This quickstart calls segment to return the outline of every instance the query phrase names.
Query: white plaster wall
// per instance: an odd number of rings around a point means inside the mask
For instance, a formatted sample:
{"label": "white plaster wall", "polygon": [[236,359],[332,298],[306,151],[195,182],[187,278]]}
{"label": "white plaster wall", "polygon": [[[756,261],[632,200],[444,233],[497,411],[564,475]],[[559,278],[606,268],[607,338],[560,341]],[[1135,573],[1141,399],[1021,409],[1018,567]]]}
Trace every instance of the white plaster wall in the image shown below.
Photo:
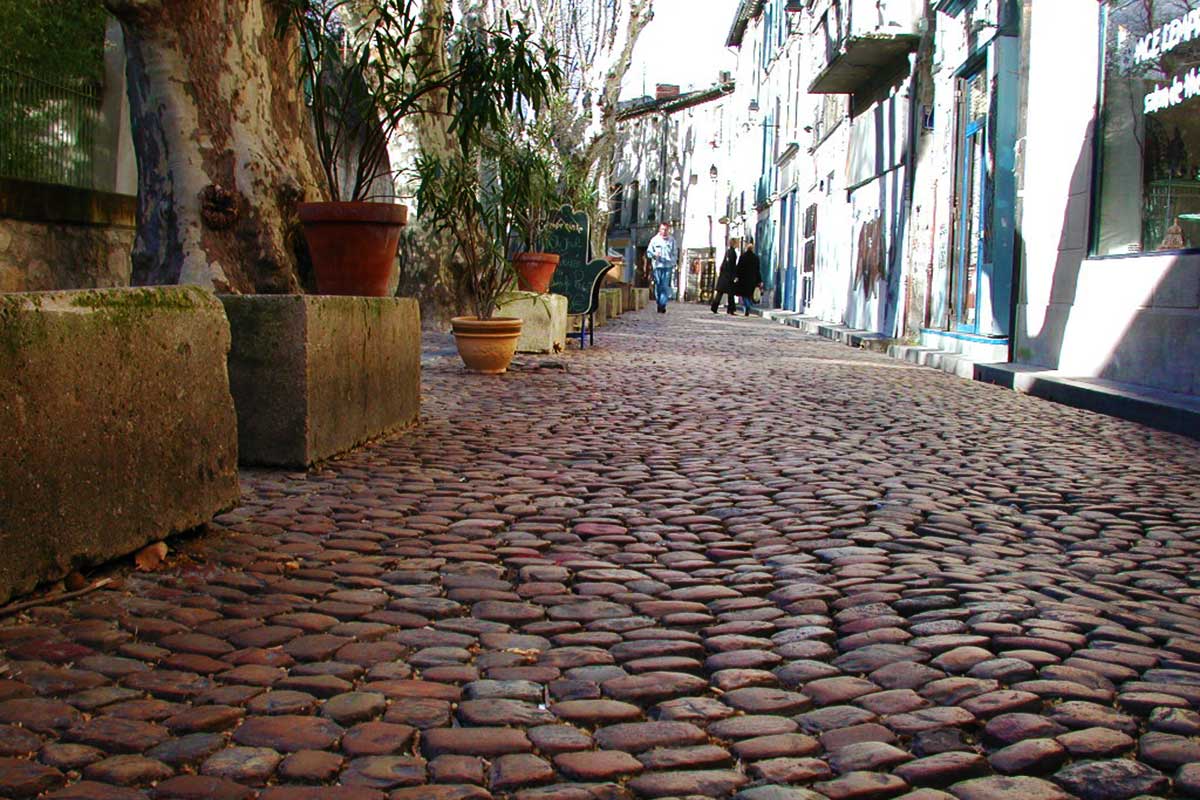
{"label": "white plaster wall", "polygon": [[[1193,395],[1200,394],[1200,361],[1193,356],[1200,350],[1200,255],[1149,255],[1087,259],[1089,209],[1093,196],[1091,167],[1094,108],[1099,67],[1098,6],[1095,0],[1057,0],[1032,6],[1028,124],[1023,190],[1025,205],[1020,224],[1024,240],[1022,301],[1019,306],[1016,357],[1021,362],[1053,368],[1069,376],[1098,377]],[[1109,166],[1133,200],[1127,213],[1140,213],[1139,166],[1132,152]]]}
{"label": "white plaster wall", "polygon": [[1095,113],[1099,60],[1099,7],[1096,0],[1057,0],[1053,3],[1035,3],[1032,8],[1029,51],[1029,79],[1024,171],[1019,190],[1025,204],[1018,223],[1023,245],[1017,338],[1017,360],[1053,368],[1062,362],[1078,366],[1082,361],[1062,352],[1063,336],[1076,296],[1076,277],[1087,248],[1091,174],[1091,134]]}

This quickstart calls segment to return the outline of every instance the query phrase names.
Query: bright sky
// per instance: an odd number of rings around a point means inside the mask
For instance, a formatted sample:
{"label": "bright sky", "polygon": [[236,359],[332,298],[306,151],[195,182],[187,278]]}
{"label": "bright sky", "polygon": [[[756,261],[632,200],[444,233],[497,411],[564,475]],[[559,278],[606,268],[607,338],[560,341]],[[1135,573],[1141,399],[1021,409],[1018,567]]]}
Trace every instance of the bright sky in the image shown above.
{"label": "bright sky", "polygon": [[632,65],[624,81],[621,96],[622,100],[643,95],[643,74],[646,94],[653,95],[656,83],[676,83],[684,90],[709,86],[717,80],[719,71],[735,69],[736,57],[724,45],[738,6],[738,0],[653,0],[654,18],[640,35],[634,50]]}

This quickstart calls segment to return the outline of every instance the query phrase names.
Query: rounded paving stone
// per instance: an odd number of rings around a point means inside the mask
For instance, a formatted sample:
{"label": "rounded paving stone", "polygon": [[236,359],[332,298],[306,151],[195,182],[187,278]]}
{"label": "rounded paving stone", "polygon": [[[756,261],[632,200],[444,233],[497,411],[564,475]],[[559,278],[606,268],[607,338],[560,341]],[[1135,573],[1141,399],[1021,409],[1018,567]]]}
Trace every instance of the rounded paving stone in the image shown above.
{"label": "rounded paving stone", "polygon": [[562,753],[554,757],[553,763],[560,773],[571,779],[589,782],[617,780],[627,776],[637,774],[643,770],[643,765],[639,760],[622,751],[604,750],[597,751]]}
{"label": "rounded paving stone", "polygon": [[338,742],[344,732],[342,728],[331,720],[315,717],[285,715],[281,716],[248,718],[233,734],[234,741],[244,746],[269,748],[285,753],[296,752],[302,750],[317,750],[330,748]]}
{"label": "rounded paving stone", "polygon": [[225,779],[248,785],[264,785],[274,773],[277,766],[282,759],[281,754],[271,748],[253,747],[229,747],[214,754],[204,761],[200,769],[201,774]]}
{"label": "rounded paving stone", "polygon": [[1070,796],[1055,784],[1039,778],[1024,776],[993,776],[973,779],[954,784],[950,788],[951,793],[961,800],[1071,800]]}
{"label": "rounded paving stone", "polygon": [[373,788],[383,790],[388,790],[400,787],[415,786],[425,783],[427,775],[425,759],[409,756],[369,756],[353,759],[339,775],[339,783],[344,786]]}
{"label": "rounded paving stone", "polygon": [[494,791],[506,791],[521,787],[532,786],[552,781],[555,777],[555,770],[546,761],[532,754],[506,754],[493,759],[488,776],[489,787]]}
{"label": "rounded paving stone", "polygon": [[175,770],[163,762],[140,755],[121,755],[107,758],[88,764],[82,772],[86,779],[123,786],[147,786],[167,779],[175,774]]}
{"label": "rounded paving stone", "polygon": [[324,751],[306,750],[293,753],[284,758],[277,767],[277,774],[283,780],[304,783],[324,783],[333,779],[341,771],[344,761],[342,756]]}
{"label": "rounded paving stone", "polygon": [[63,784],[66,780],[64,774],[57,769],[24,759],[10,758],[0,758],[0,795],[15,798],[33,797]]}
{"label": "rounded paving stone", "polygon": [[613,725],[600,729],[595,736],[596,741],[602,749],[619,750],[635,754],[649,749],[663,747],[676,747],[704,743],[707,739],[705,732],[691,723],[681,722],[646,722],[644,723],[625,723]]}
{"label": "rounded paving stone", "polygon": [[1167,776],[1147,765],[1131,760],[1120,759],[1104,761],[1084,761],[1070,766],[1053,775],[1053,780],[1067,791],[1085,800],[1125,800],[1142,795],[1152,795],[1167,791],[1170,782]]}
{"label": "rounded paving stone", "polygon": [[[115,786],[98,782],[84,780],[56,790],[42,796],[54,800],[148,800],[149,795],[140,789]],[[169,796],[157,793],[156,797],[167,797]],[[249,797],[249,789],[246,794],[240,797]]]}
{"label": "rounded paving stone", "polygon": [[724,797],[750,781],[746,776],[734,771],[724,770],[686,771],[645,773],[629,781],[628,785],[638,797],[656,798],[689,795],[705,797]]}

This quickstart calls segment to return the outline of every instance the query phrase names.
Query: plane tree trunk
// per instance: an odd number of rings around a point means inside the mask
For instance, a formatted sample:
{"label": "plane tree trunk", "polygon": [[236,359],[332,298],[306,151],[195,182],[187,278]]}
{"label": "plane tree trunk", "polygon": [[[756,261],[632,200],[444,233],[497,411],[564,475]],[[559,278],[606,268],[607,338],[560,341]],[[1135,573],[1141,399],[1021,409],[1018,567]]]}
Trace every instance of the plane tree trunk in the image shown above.
{"label": "plane tree trunk", "polygon": [[123,26],[128,57],[127,75],[138,168],[138,230],[133,253],[133,281],[138,284],[194,284],[222,291],[245,293],[295,292],[301,290],[296,202],[325,199],[326,194],[299,84],[295,37],[276,38],[272,0],[105,0],[105,4]]}

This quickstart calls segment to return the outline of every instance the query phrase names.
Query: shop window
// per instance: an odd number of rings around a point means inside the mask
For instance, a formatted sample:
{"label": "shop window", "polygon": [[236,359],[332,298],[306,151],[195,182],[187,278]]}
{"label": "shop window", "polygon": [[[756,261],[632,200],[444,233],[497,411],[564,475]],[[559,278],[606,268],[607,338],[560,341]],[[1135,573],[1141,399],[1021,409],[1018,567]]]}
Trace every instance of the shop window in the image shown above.
{"label": "shop window", "polygon": [[1106,0],[1103,104],[1098,212],[1094,248],[1099,256],[1200,247],[1200,9],[1187,10],[1188,4],[1159,0],[1131,3],[1126,0]]}

